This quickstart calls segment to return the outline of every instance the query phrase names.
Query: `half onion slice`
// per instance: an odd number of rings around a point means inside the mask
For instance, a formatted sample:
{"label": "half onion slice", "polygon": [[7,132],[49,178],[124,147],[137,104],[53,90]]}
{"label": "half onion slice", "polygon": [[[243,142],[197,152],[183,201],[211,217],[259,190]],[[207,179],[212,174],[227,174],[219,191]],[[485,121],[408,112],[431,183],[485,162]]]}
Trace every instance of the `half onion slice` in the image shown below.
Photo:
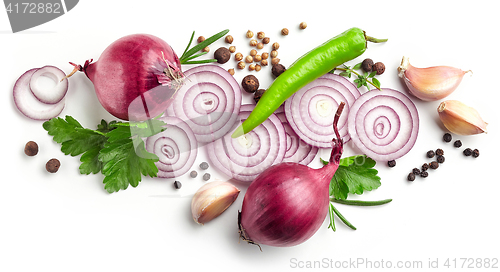
{"label": "half onion slice", "polygon": [[[286,149],[286,139],[285,130],[279,118],[273,113],[267,120],[250,132],[237,138],[232,138],[230,133],[215,141],[206,145],[208,156],[213,166],[220,171],[228,176],[240,181],[249,182],[253,181],[259,174],[269,167],[282,161],[284,157]],[[255,106],[249,104],[241,106],[238,118],[242,123],[249,115]],[[231,131],[234,131],[240,123],[238,122],[232,127]]]}
{"label": "half onion slice", "polygon": [[36,120],[47,120],[53,118],[57,116],[61,113],[65,106],[64,98],[55,104],[47,104],[42,102],[35,97],[32,92],[30,88],[30,81],[33,74],[39,69],[37,68],[26,71],[15,83],[13,90],[14,103],[21,113],[30,118]]}
{"label": "half onion slice", "polygon": [[231,74],[221,67],[214,65],[203,65],[188,70],[184,73],[185,77],[185,84],[179,89],[175,99],[165,112],[166,115],[178,117],[186,122],[193,131],[198,142],[207,143],[218,139],[227,134],[232,128],[237,120],[238,113],[240,109],[242,98],[241,90],[238,83]]}
{"label": "half onion slice", "polygon": [[198,145],[194,134],[188,125],[180,119],[175,117],[166,116],[164,117],[158,118],[166,123],[166,130],[153,136],[147,138],[145,142],[147,151],[155,154],[159,157],[159,161],[155,163],[158,168],[158,177],[165,178],[171,178],[178,177],[186,173],[193,165],[197,156],[197,149]]}
{"label": "half onion slice", "polygon": [[393,89],[383,88],[382,91],[372,90],[362,95],[352,106],[348,115],[348,123],[349,133],[354,143],[363,153],[377,161],[389,161],[399,158],[408,153],[415,143],[418,135],[419,127],[419,117],[417,109],[412,101],[404,94]]}
{"label": "half onion slice", "polygon": [[[313,146],[324,148],[331,148],[332,140],[335,136],[333,128],[333,122],[336,110],[341,102],[345,102],[345,110],[347,113],[355,100],[361,95],[358,89],[349,81],[341,76],[329,73],[322,76],[304,87],[294,94],[285,102],[284,106],[286,117],[290,125],[298,136],[305,142]],[[350,140],[347,129],[347,114],[343,114],[340,118],[338,124],[338,130],[345,143]]]}
{"label": "half onion slice", "polygon": [[289,124],[286,118],[283,106],[280,106],[275,112],[276,116],[280,119],[284,127],[286,136],[286,151],[282,162],[293,162],[301,164],[308,165],[315,157],[318,152],[319,148],[310,145],[305,142],[297,135]]}

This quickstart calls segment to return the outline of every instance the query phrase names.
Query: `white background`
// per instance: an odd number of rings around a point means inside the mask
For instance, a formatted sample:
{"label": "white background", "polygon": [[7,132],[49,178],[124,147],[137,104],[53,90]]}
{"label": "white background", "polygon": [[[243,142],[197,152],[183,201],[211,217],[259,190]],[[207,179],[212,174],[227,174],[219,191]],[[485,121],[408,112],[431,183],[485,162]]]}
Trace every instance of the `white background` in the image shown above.
{"label": "white background", "polygon": [[[500,185],[498,175],[499,134],[498,101],[498,15],[491,1],[415,1],[411,2],[389,1],[159,1],[147,0],[132,2],[84,0],[66,15],[32,29],[12,35],[6,12],[0,10],[0,84],[2,119],[1,125],[3,152],[0,185],[0,271],[171,271],[192,269],[214,271],[272,271],[299,270],[293,266],[320,260],[323,270],[339,264],[350,265],[347,261],[370,260],[374,266],[391,264],[396,267],[398,261],[422,261],[423,268],[415,270],[427,270],[429,261],[438,261],[441,269],[447,258],[457,258],[456,266],[461,267],[464,258],[500,258],[498,209]],[[462,152],[441,140],[444,130],[436,111],[439,102],[422,102],[412,98],[420,113],[420,133],[415,147],[390,170],[383,162],[376,164],[383,182],[381,188],[352,199],[374,200],[392,198],[393,202],[382,207],[364,207],[336,206],[358,229],[354,231],[337,222],[337,232],[327,229],[328,219],[312,238],[303,244],[292,248],[276,248],[264,246],[261,253],[257,247],[238,241],[236,221],[246,187],[240,184],[241,194],[233,205],[222,215],[204,226],[195,225],[190,214],[190,196],[204,181],[180,177],[184,185],[180,193],[172,188],[172,181],[144,178],[138,187],[109,195],[103,188],[102,175],[79,175],[79,159],[64,155],[42,127],[42,122],[26,119],[15,109],[12,98],[12,88],[15,81],[25,70],[50,64],[70,72],[69,61],[81,63],[90,58],[97,59],[106,46],[118,38],[131,33],[150,33],[167,41],[178,54],[182,53],[193,30],[207,37],[228,27],[238,51],[246,54],[250,49],[244,36],[247,30],[264,31],[272,40],[280,42],[279,56],[285,66],[319,44],[353,26],[361,27],[371,36],[390,39],[386,44],[371,44],[364,55],[351,63],[356,63],[367,57],[386,63],[386,72],[378,78],[383,86],[407,92],[395,71],[403,55],[408,56],[415,67],[447,65],[473,71],[473,76],[466,75],[460,87],[446,99],[457,99],[477,109],[488,124],[489,134],[455,137],[462,140],[464,147],[478,148],[481,152],[480,158],[463,157]],[[66,107],[61,115],[72,115],[86,127],[94,127],[102,119],[113,119],[99,104],[90,81],[81,72],[71,78]],[[425,180],[418,178],[413,184],[406,181],[407,172],[426,161],[425,151],[437,148],[445,149],[446,161]],[[45,162],[54,156],[63,162],[58,174],[48,174],[44,168]],[[40,152],[36,157],[26,157],[22,150],[28,140],[38,141]],[[264,88],[271,84],[270,67],[256,73]],[[283,37],[278,34],[283,27],[290,28],[290,35]],[[312,167],[319,167],[319,157],[327,158],[327,150],[319,155]],[[246,69],[235,74],[237,81],[249,73]],[[215,169],[210,168],[213,178],[224,179]],[[345,155],[356,154],[355,150],[348,144]],[[304,20],[308,28],[302,31],[297,26]],[[221,41],[212,46],[212,51],[225,44]],[[204,154],[200,154],[194,167],[204,160]],[[236,64],[231,60],[223,68],[231,68]],[[368,266],[360,265],[355,270],[363,271]]]}

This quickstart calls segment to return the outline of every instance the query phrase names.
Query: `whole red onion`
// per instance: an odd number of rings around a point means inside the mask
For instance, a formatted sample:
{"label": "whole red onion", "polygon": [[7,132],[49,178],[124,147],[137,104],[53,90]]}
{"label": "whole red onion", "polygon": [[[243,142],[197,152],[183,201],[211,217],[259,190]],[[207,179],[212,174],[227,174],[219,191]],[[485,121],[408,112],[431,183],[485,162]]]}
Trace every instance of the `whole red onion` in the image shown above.
{"label": "whole red onion", "polygon": [[86,61],[84,67],[74,64],[76,70],[83,71],[93,83],[98,98],[103,107],[110,113],[116,117],[125,120],[143,121],[161,114],[169,106],[176,91],[182,82],[183,76],[181,70],[181,65],[178,57],[170,46],[164,41],[156,36],[145,34],[133,34],[118,39],[105,49],[97,62]]}
{"label": "whole red onion", "polygon": [[259,175],[250,185],[245,195],[239,217],[240,238],[250,243],[282,247],[294,246],[302,243],[310,238],[319,228],[324,221],[328,213],[329,197],[329,186],[332,178],[338,167],[343,150],[343,143],[337,128],[337,123],[344,106],[343,101],[338,108],[333,124],[335,133],[337,138],[332,140],[333,146],[329,163],[320,169],[313,169],[302,164],[286,162],[270,167]]}

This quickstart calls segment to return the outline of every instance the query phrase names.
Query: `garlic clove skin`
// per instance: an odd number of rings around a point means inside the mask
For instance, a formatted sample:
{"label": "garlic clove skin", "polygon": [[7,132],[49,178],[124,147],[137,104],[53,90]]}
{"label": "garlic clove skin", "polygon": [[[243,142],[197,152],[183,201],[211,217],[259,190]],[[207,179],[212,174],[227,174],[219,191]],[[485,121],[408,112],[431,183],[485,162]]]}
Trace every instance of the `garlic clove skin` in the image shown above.
{"label": "garlic clove skin", "polygon": [[487,123],[482,119],[477,111],[473,108],[466,105],[459,101],[455,100],[449,100],[441,103],[440,104],[437,109],[441,120],[445,127],[451,132],[460,135],[471,135],[483,133],[487,133],[487,128],[486,130]]}
{"label": "garlic clove skin", "polygon": [[418,68],[411,65],[408,57],[403,57],[401,64],[398,68],[398,76],[403,79],[411,94],[424,101],[436,101],[444,98],[451,94],[460,84],[464,75],[469,71],[463,71],[460,69],[448,66],[438,66],[423,68]]}
{"label": "garlic clove skin", "polygon": [[206,184],[199,188],[193,197],[191,205],[192,216],[195,222],[202,225],[217,217],[221,214],[235,201],[241,191],[229,182],[215,181]]}

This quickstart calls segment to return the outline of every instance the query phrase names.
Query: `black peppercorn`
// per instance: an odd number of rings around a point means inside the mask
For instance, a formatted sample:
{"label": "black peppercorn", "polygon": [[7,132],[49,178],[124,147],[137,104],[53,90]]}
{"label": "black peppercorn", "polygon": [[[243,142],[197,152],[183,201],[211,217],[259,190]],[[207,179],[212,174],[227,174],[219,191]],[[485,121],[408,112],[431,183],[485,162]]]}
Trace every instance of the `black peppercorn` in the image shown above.
{"label": "black peppercorn", "polygon": [[435,152],[432,150],[431,150],[427,152],[427,157],[429,158],[433,158],[435,156]]}
{"label": "black peppercorn", "polygon": [[30,156],[34,156],[37,155],[38,151],[38,147],[37,143],[33,141],[30,141],[26,143],[24,151],[26,155]]}
{"label": "black peppercorn", "polygon": [[415,168],[411,171],[416,175],[420,175],[421,171],[419,170],[421,169]]}
{"label": "black peppercorn", "polygon": [[472,157],[477,158],[479,155],[479,150],[478,149],[474,149],[472,152]]}
{"label": "black peppercorn", "polygon": [[208,181],[210,179],[211,175],[209,173],[205,173],[203,176],[203,180],[206,181]]}
{"label": "black peppercorn", "polygon": [[445,157],[441,155],[438,155],[436,159],[438,163],[443,163],[445,161]]}
{"label": "black peppercorn", "polygon": [[385,71],[385,66],[382,62],[379,62],[375,63],[372,67],[372,71],[376,71],[376,74],[379,75],[383,74]]}
{"label": "black peppercorn", "polygon": [[58,159],[52,158],[54,159],[50,159],[46,164],[46,170],[51,173],[56,173],[58,170],[60,166],[60,161]]}
{"label": "black peppercorn", "polygon": [[462,142],[460,140],[456,140],[454,143],[454,147],[458,148],[462,146]]}
{"label": "black peppercorn", "polygon": [[203,162],[199,165],[200,169],[205,170],[209,168],[209,164],[207,162]]}
{"label": "black peppercorn", "polygon": [[415,174],[413,173],[409,173],[407,178],[409,182],[410,181],[414,181],[415,179]]}
{"label": "black peppercorn", "polygon": [[264,93],[265,91],[265,89],[258,89],[254,94],[254,100],[256,104],[260,99]]}
{"label": "black peppercorn", "polygon": [[449,133],[445,133],[443,137],[443,140],[446,142],[450,142],[452,139],[452,135]]}
{"label": "black peppercorn", "polygon": [[427,171],[429,168],[429,164],[428,163],[424,163],[421,168],[422,168],[422,171]]}
{"label": "black peppercorn", "polygon": [[197,172],[193,170],[193,171],[190,172],[190,177],[194,178],[197,177],[198,172],[197,174]]}
{"label": "black peppercorn", "polygon": [[428,172],[426,171],[422,171],[420,174],[420,176],[424,178],[428,177]]}
{"label": "black peppercorn", "polygon": [[463,152],[464,155],[467,156],[471,156],[472,154],[472,150],[470,148],[466,148]]}
{"label": "black peppercorn", "polygon": [[242,86],[245,91],[249,93],[253,93],[257,91],[259,87],[259,80],[253,75],[248,75],[244,77],[242,81]]}
{"label": "black peppercorn", "polygon": [[373,60],[368,58],[364,60],[363,59],[362,65],[361,63],[363,71],[367,72],[371,72],[372,71],[372,67],[374,64]]}
{"label": "black peppercorn", "polygon": [[175,189],[180,189],[182,186],[181,182],[177,181],[173,181],[175,182],[173,184]]}
{"label": "black peppercorn", "polygon": [[219,47],[214,53],[214,57],[217,61],[219,64],[223,64],[230,60],[230,56],[231,58],[231,53],[228,48],[223,47]]}
{"label": "black peppercorn", "polygon": [[396,165],[396,161],[394,160],[389,161],[387,162],[388,166],[392,168],[393,167]]}
{"label": "black peppercorn", "polygon": [[284,65],[278,63],[278,64],[273,65],[272,68],[272,74],[276,77],[277,77],[283,73],[283,72],[287,70],[286,69]]}
{"label": "black peppercorn", "polygon": [[430,168],[433,169],[437,169],[439,167],[439,163],[436,161],[434,161],[430,163]]}
{"label": "black peppercorn", "polygon": [[443,156],[444,155],[444,151],[441,149],[437,149],[435,152],[435,154],[439,156]]}

